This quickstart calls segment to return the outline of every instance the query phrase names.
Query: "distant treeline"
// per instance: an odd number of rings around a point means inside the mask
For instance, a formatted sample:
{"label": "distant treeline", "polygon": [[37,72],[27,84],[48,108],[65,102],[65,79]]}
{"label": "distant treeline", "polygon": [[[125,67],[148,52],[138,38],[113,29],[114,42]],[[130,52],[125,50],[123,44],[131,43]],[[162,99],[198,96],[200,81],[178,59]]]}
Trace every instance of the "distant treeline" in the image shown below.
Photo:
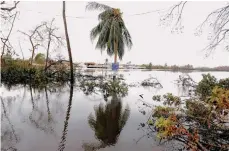
{"label": "distant treeline", "polygon": [[184,70],[192,70],[207,71],[229,71],[229,66],[220,66],[211,68],[209,67],[193,67],[193,66],[188,64],[188,65],[179,66],[175,65],[169,66],[167,64],[163,65],[152,65],[152,63],[148,63],[150,64],[142,64],[141,67],[148,69],[156,69],[171,70],[175,71]]}

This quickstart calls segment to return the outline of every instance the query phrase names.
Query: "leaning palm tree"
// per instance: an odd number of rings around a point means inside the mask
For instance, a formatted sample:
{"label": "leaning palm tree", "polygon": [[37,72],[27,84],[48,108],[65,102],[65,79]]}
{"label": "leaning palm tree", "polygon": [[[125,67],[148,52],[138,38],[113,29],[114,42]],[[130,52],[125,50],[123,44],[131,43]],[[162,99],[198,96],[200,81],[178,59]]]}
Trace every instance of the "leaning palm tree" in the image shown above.
{"label": "leaning palm tree", "polygon": [[90,150],[90,148],[94,148],[94,150],[106,147],[108,145],[113,145],[117,143],[118,137],[119,136],[129,117],[130,111],[129,106],[126,106],[124,110],[123,109],[122,103],[120,99],[119,100],[117,96],[113,96],[111,102],[107,104],[104,107],[101,103],[98,107],[95,108],[95,116],[91,115],[89,115],[88,120],[89,125],[95,132],[95,134],[96,138],[102,143],[98,144],[92,143],[93,144],[87,143],[83,144],[83,146],[86,150]]}
{"label": "leaning palm tree", "polygon": [[117,63],[117,55],[121,61],[122,60],[124,53],[124,49],[126,45],[130,50],[132,46],[132,39],[130,34],[125,25],[120,9],[114,8],[111,7],[106,5],[95,2],[89,2],[87,6],[86,7],[87,10],[98,10],[102,11],[98,16],[99,24],[91,30],[90,35],[92,41],[96,39],[98,36],[98,42],[97,40],[96,48],[102,50],[100,51],[106,50],[108,55],[110,56],[114,55],[114,63]]}

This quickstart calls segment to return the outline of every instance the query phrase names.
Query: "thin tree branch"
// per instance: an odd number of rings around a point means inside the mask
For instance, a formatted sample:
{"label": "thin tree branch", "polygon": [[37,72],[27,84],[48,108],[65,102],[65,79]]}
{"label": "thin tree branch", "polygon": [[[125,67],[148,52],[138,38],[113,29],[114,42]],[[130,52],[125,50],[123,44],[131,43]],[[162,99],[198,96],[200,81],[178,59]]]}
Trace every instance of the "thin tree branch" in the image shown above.
{"label": "thin tree branch", "polygon": [[17,11],[16,13],[13,20],[10,31],[9,32],[6,38],[5,37],[5,41],[3,43],[3,48],[2,52],[1,57],[2,58],[4,54],[6,43],[8,41],[13,28],[14,24],[17,14]]}
{"label": "thin tree branch", "polygon": [[[10,12],[15,9],[20,1],[16,1],[15,3],[14,1],[14,6],[12,7],[1,7],[1,10],[5,11],[9,11]],[[2,2],[1,3],[1,4],[5,4],[5,1],[4,1]]]}

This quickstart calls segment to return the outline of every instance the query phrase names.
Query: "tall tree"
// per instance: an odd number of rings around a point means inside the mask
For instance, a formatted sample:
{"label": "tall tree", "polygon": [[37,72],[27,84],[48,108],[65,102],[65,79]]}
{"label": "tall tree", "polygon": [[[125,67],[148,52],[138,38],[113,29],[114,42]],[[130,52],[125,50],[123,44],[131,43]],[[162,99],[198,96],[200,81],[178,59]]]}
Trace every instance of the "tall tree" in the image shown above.
{"label": "tall tree", "polygon": [[102,51],[106,49],[108,55],[110,56],[114,55],[114,63],[117,63],[117,55],[121,61],[122,60],[124,53],[125,46],[127,46],[130,50],[132,46],[132,39],[130,34],[125,25],[120,9],[116,8],[113,8],[109,6],[95,2],[89,2],[87,6],[86,7],[87,10],[98,10],[102,11],[98,16],[99,24],[91,30],[90,35],[92,41],[96,39],[96,37],[99,37],[97,42],[96,47]]}
{"label": "tall tree", "polygon": [[6,53],[16,54],[14,49],[13,48],[12,44],[10,42],[10,36],[12,32],[14,26],[15,20],[17,16],[18,12],[17,13],[16,8],[19,3],[19,1],[9,2],[5,1],[1,1],[0,3],[1,9],[0,7],[1,13],[0,15],[1,19],[1,30],[0,28],[1,36],[2,47],[1,50],[1,60],[2,64],[4,61],[3,57],[5,52]]}
{"label": "tall tree", "polygon": [[35,52],[35,51],[38,47],[39,46],[41,45],[44,39],[44,35],[42,33],[42,26],[43,28],[46,24],[47,23],[43,23],[39,25],[35,27],[36,28],[28,33],[24,33],[26,32],[18,31],[20,32],[28,37],[31,45],[32,57],[31,55],[30,65],[32,65]]}
{"label": "tall tree", "polygon": [[[46,56],[45,71],[47,70],[48,63],[50,56],[49,58],[50,48],[54,47],[53,48],[54,51],[57,48],[61,47],[63,44],[63,39],[60,35],[59,37],[57,33],[58,28],[56,26],[55,28],[54,21],[55,19],[53,18],[51,22],[46,24],[45,25],[45,32],[44,30],[46,37],[47,44],[46,51]],[[54,46],[55,44],[55,48]]]}
{"label": "tall tree", "polygon": [[63,1],[63,15],[62,13],[63,16],[64,26],[66,38],[67,46],[69,57],[70,64],[71,76],[71,83],[75,82],[74,81],[73,66],[72,56],[71,51],[70,41],[69,38],[67,26],[66,16],[65,9],[65,1]]}

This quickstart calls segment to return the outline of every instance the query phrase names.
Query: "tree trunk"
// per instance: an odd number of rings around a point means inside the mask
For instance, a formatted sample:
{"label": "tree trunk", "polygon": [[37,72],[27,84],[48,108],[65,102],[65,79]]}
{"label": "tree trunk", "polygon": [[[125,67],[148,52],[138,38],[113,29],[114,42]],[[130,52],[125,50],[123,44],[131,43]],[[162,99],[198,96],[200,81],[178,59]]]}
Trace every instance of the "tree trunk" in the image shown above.
{"label": "tree trunk", "polygon": [[71,51],[70,42],[68,34],[67,24],[65,10],[65,1],[63,1],[63,17],[65,32],[66,38],[67,46],[69,57],[70,64],[71,76],[71,83],[75,82],[74,81],[73,66],[72,56]]}
{"label": "tree trunk", "polygon": [[47,68],[47,65],[49,57],[49,51],[51,40],[51,38],[49,34],[49,39],[48,44],[46,57],[45,70],[46,72]]}
{"label": "tree trunk", "polygon": [[[115,40],[114,43],[114,53],[115,53],[114,58],[114,62],[116,65],[117,61],[118,49],[117,48],[118,44]],[[116,75],[114,75],[113,78],[114,81],[116,79]]]}
{"label": "tree trunk", "polygon": [[24,55],[21,47],[20,40],[19,41],[19,45],[20,49],[23,59],[24,62]]}
{"label": "tree trunk", "polygon": [[117,44],[115,40],[114,45],[114,52],[115,50],[114,62],[116,65],[117,61],[117,53],[118,55]]}
{"label": "tree trunk", "polygon": [[31,66],[33,62],[34,52],[35,51],[33,47],[32,51],[32,55],[30,64]]}
{"label": "tree trunk", "polygon": [[33,62],[34,53],[35,49],[35,47],[33,43],[31,37],[30,40],[32,47],[32,54],[30,64],[31,66]]}

